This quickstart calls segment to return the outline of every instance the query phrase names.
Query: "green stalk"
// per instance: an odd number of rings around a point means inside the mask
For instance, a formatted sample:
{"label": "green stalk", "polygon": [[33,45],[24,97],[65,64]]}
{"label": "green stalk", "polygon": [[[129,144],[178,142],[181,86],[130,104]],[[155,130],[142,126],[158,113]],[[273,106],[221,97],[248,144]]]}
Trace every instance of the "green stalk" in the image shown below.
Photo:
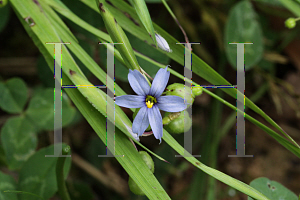
{"label": "green stalk", "polygon": [[[217,152],[219,143],[212,145],[217,138],[220,138],[220,133],[219,133],[223,108],[223,104],[215,99],[214,99],[212,103],[212,111],[210,116],[209,125],[207,128],[206,133],[204,138],[203,147],[200,151],[201,157],[201,161],[205,164],[209,165],[213,168],[216,168],[217,158]],[[210,200],[215,199],[216,183],[215,185],[216,180],[210,176],[202,172],[198,171],[195,175],[193,182],[190,192],[189,200],[197,199],[198,198]],[[219,72],[222,76],[224,73],[226,62],[226,58],[224,54],[220,54],[219,59]],[[220,89],[216,89],[216,94],[222,99],[224,94]]]}
{"label": "green stalk", "polygon": [[[166,8],[170,14],[181,30],[185,38],[186,43],[189,43],[189,40],[185,31],[179,22],[177,18],[173,12],[172,12],[171,8],[170,8],[165,0],[162,0],[163,3]],[[187,46],[190,48],[188,49],[191,49],[191,45]]]}
{"label": "green stalk", "polygon": [[152,39],[155,45],[157,46],[157,44],[154,29],[152,23],[152,22],[149,11],[148,10],[146,3],[144,0],[132,0],[131,2],[135,9],[137,14],[147,31],[149,35]]}
{"label": "green stalk", "polygon": [[112,14],[106,6],[105,0],[96,0],[99,10],[105,24],[107,30],[111,38],[114,43],[120,43],[122,44],[117,44],[116,47],[121,55],[125,63],[128,68],[133,70],[136,69],[140,71],[140,67],[135,56],[131,45],[125,33]]}
{"label": "green stalk", "polygon": [[[62,200],[71,200],[67,189],[66,186],[64,178],[64,166],[66,158],[67,157],[59,157],[57,161],[56,168],[56,175],[58,191],[60,196]],[[70,146],[68,146],[62,149],[62,155],[68,155],[70,152]]]}

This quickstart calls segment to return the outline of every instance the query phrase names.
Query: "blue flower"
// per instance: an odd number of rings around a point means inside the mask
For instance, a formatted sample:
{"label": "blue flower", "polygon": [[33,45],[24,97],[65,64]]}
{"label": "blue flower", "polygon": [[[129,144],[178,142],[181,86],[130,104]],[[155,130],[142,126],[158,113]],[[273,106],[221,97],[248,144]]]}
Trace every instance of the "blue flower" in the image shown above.
{"label": "blue flower", "polygon": [[178,112],[186,109],[186,105],[183,98],[176,96],[161,96],[168,82],[170,74],[171,73],[167,71],[167,67],[158,71],[152,83],[151,88],[143,75],[139,71],[135,70],[134,71],[130,70],[128,75],[128,79],[131,86],[137,95],[126,95],[120,96],[115,98],[115,103],[120,106],[128,108],[140,108],[140,109],[134,120],[132,125],[132,129],[133,133],[137,133],[140,137],[148,127],[150,123],[155,138],[160,140],[160,143],[163,135],[163,130],[162,117],[159,109],[164,111],[171,112]]}

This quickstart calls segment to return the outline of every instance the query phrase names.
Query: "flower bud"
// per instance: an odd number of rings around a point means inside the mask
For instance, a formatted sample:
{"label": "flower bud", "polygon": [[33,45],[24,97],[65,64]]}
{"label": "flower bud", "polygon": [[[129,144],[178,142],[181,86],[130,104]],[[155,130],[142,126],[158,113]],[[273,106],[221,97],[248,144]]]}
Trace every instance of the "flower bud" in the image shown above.
{"label": "flower bud", "polygon": [[[185,85],[179,83],[175,83],[170,85],[167,87],[166,95],[173,95],[178,96],[186,100],[187,103],[191,102],[191,104],[193,104],[195,96],[191,90],[191,88],[189,87],[185,87]],[[187,95],[184,94],[187,93]]]}
{"label": "flower bud", "polygon": [[290,29],[294,28],[296,25],[296,19],[294,18],[288,18],[285,22],[285,26]]}
{"label": "flower bud", "polygon": [[155,35],[158,47],[163,50],[167,52],[172,52],[172,51],[169,46],[167,42],[163,37],[156,33],[155,34]]}
{"label": "flower bud", "polygon": [[200,86],[196,86],[192,88],[192,92],[194,96],[198,96],[202,94],[203,90],[204,89]]}
{"label": "flower bud", "polygon": [[8,0],[0,0],[0,8],[4,7],[8,2]]}
{"label": "flower bud", "polygon": [[[175,119],[171,121],[166,125],[164,127],[169,133],[178,134],[182,133],[189,130],[190,129],[192,125],[192,121],[190,117],[189,116],[188,112],[185,110],[180,112],[180,116]],[[164,119],[169,116],[173,114],[172,113],[166,112],[164,116]],[[187,121],[183,120],[185,119],[185,114],[187,117]]]}
{"label": "flower bud", "polygon": [[[151,171],[153,174],[154,172],[154,163],[151,157],[147,152],[143,151],[139,151],[139,153],[141,156],[143,160]],[[128,184],[130,189],[134,194],[139,195],[145,195],[144,193],[139,186],[135,183],[131,177],[129,177]]]}

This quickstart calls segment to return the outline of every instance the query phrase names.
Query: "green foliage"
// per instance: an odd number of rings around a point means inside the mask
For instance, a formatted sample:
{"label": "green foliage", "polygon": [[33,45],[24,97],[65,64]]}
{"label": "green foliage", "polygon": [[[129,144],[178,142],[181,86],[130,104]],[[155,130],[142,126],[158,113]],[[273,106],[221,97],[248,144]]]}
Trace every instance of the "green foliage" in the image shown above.
{"label": "green foliage", "polygon": [[272,5],[278,6],[282,6],[282,5],[280,1],[281,0],[256,0],[257,2],[261,2]]}
{"label": "green foliage", "polygon": [[[124,45],[116,45],[115,55],[116,59],[116,79],[127,82],[128,69],[141,69],[153,77],[159,68],[169,64],[172,60],[184,67],[184,46],[176,44],[175,34],[170,35],[151,20],[146,4],[142,1],[133,1],[135,9],[129,5],[125,1],[113,0],[108,1],[100,0],[100,12],[94,0],[75,2],[71,0],[49,0],[41,1],[19,0],[10,0],[15,12],[35,44],[43,55],[50,69],[46,71],[44,62],[40,60],[38,71],[40,78],[46,86],[53,87],[53,46],[45,44],[50,41],[58,41],[71,42],[71,45],[62,46],[63,58],[62,75],[63,85],[90,85],[96,81],[106,85],[106,78],[105,67],[101,67],[94,61],[94,57],[98,58],[99,53],[94,46],[86,42],[120,42]],[[0,172],[0,198],[16,197],[16,193],[3,193],[2,188],[9,190],[20,190],[19,199],[39,199],[28,194],[38,195],[45,199],[51,198],[57,191],[57,181],[55,177],[55,166],[58,158],[45,158],[45,155],[53,155],[53,145],[42,149],[34,154],[37,144],[36,134],[41,130],[53,131],[53,89],[35,89],[26,109],[24,110],[27,100],[27,87],[22,79],[13,78],[4,83],[0,83],[0,92],[5,95],[0,97],[0,108],[9,113],[21,113],[21,115],[8,118],[1,131],[0,162],[12,170],[20,169],[18,185],[11,177]],[[115,158],[129,175],[129,188],[139,195],[145,194],[149,199],[171,199],[163,188],[162,177],[153,174],[154,164],[149,154],[143,151],[137,152],[129,138],[160,160],[164,160],[137,141],[135,134],[131,131],[132,122],[125,112],[116,105],[115,110],[115,154],[122,157]],[[224,42],[228,60],[232,66],[236,66],[236,45],[228,45],[229,42],[253,42],[253,45],[245,45],[245,59],[247,71],[258,64],[263,65],[262,58],[264,51],[263,34],[251,1],[240,1],[230,11],[225,30]],[[64,89],[69,98],[63,93],[62,97],[63,105],[62,114],[64,127],[71,123],[76,113],[73,102],[102,141],[103,145],[107,144],[106,121],[107,110],[105,105],[108,104],[105,92],[97,88]],[[186,159],[185,167],[190,163],[210,176],[256,199],[273,199],[277,189],[283,194],[282,187],[275,182],[252,182],[250,186],[215,169],[215,165],[208,167],[188,153]],[[247,119],[262,129],[294,154],[300,158],[300,152],[296,142],[290,137],[267,115],[257,106],[246,97],[246,105],[264,118],[274,127],[287,136],[290,142],[271,129],[250,116],[244,113]],[[177,133],[184,132],[183,127],[192,127],[192,121],[184,122],[184,114],[188,114],[184,110],[181,115],[167,124],[163,133],[164,147],[171,152],[175,150],[178,154],[183,155],[185,150],[169,133],[173,132]],[[231,85],[227,80],[199,57],[193,54],[193,72],[212,84],[219,85]],[[72,199],[92,199],[92,193],[86,184],[68,184]],[[173,52],[167,53],[153,47],[155,38],[153,34],[154,28],[168,41]],[[203,91],[238,112],[242,112],[219,96],[206,89],[199,87],[189,91],[193,99]],[[179,89],[169,85],[167,95],[177,95],[182,97],[182,83]],[[289,1],[285,1],[284,5],[294,12],[299,14],[299,5]],[[115,92],[117,96],[126,94],[119,85],[115,83]],[[100,54],[102,64],[105,65],[106,52],[101,47]],[[184,81],[183,76],[172,68],[168,68],[171,73]],[[236,99],[236,89],[222,89]],[[4,16],[4,20],[0,22],[0,32],[8,14],[0,11],[0,17]],[[66,177],[71,164],[68,157],[64,173]],[[174,169],[173,164],[169,169],[184,171],[187,167]],[[23,19],[30,17],[33,26]],[[161,0],[146,0],[145,2],[161,2]],[[66,25],[62,16],[67,19],[67,23],[71,29]],[[109,34],[103,31],[104,23]],[[292,195],[284,197],[288,199],[295,197]],[[218,142],[213,144],[216,151]],[[87,75],[92,73],[91,81]],[[99,167],[105,161],[100,160]],[[166,117],[171,116],[167,112]],[[217,132],[217,128],[211,131]],[[91,147],[92,151],[97,151]],[[272,190],[273,185],[276,189]]]}
{"label": "green foliage", "polygon": [[[35,152],[37,145],[37,133],[42,130],[53,130],[54,126],[54,114],[53,110],[54,106],[53,93],[53,89],[47,89],[43,88],[37,89],[32,97],[26,110],[24,111],[24,107],[27,101],[28,91],[26,84],[21,78],[13,78],[4,83],[0,83],[0,90],[2,94],[0,100],[2,109],[10,113],[22,113],[21,115],[8,118],[1,130],[1,138],[3,157],[2,161],[12,170],[19,170],[23,165]],[[67,96],[63,92],[62,102],[63,112],[62,123],[63,127],[71,123],[76,113],[76,109],[71,106],[71,102]]]}
{"label": "green foliage", "polygon": [[236,69],[237,51],[237,45],[231,44],[228,43],[244,43],[248,42],[254,44],[245,44],[245,71],[250,69],[261,60],[264,51],[263,38],[262,31],[259,23],[256,19],[257,17],[255,12],[252,7],[251,3],[245,0],[239,2],[231,9],[226,25],[224,39],[224,45],[226,50],[226,54],[229,61],[232,67]]}
{"label": "green foliage", "polygon": [[[153,174],[154,172],[154,163],[151,157],[147,152],[143,151],[139,151],[139,153],[141,157],[151,171]],[[145,194],[138,184],[130,177],[129,176],[128,184],[130,189],[134,194],[139,195],[145,195]]]}
{"label": "green foliage", "polygon": [[1,130],[1,138],[4,150],[5,150],[6,160],[8,167],[12,170],[20,169],[24,163],[28,158],[34,154],[37,143],[37,138],[34,126],[23,116],[9,118]]}
{"label": "green foliage", "polygon": [[[48,147],[41,149],[32,156],[24,165],[20,171],[19,176],[18,190],[23,191],[30,192],[39,196],[45,199],[49,199],[54,195],[57,190],[57,186],[55,172],[55,167],[58,157],[45,157],[45,155],[54,155],[54,146],[52,145]],[[67,157],[66,162],[64,169],[65,178],[69,171],[71,164],[71,159]],[[39,200],[39,198],[28,195],[20,195],[19,200]]]}
{"label": "green foliage", "polygon": [[122,56],[123,59],[125,63],[128,68],[133,70],[134,69],[140,70],[140,68],[136,58],[133,52],[133,50],[129,41],[125,33],[122,28],[114,17],[110,10],[107,6],[105,1],[103,0],[97,0],[97,4],[104,22],[107,30],[110,35],[111,38],[114,43],[123,43],[121,44],[116,46]]}
{"label": "green foliage", "polygon": [[[10,14],[10,6],[5,6],[5,4],[6,4],[8,0],[4,0],[2,6],[0,3],[0,20],[1,18],[0,23],[0,32],[4,29],[8,22]],[[1,8],[2,7],[4,8]]]}
{"label": "green foliage", "polygon": [[17,194],[10,193],[6,193],[5,191],[10,190],[16,190],[17,186],[17,184],[13,177],[9,176],[11,175],[4,174],[4,173],[0,171],[0,181],[1,179],[0,186],[0,200],[18,200]]}
{"label": "green foliage", "polygon": [[295,15],[298,17],[300,17],[300,3],[292,0],[279,0],[283,6],[284,6],[289,10]]}
{"label": "green foliage", "polygon": [[0,94],[1,92],[0,101],[0,107],[5,111],[11,113],[21,113],[24,107],[27,100],[28,90],[27,92],[27,87],[25,83],[22,79],[18,78],[13,78],[4,83],[0,83]]}
{"label": "green foliage", "polygon": [[[28,109],[27,109],[25,113],[32,122],[38,127],[45,130],[53,130],[54,128],[54,114],[53,110],[54,106],[54,93],[53,89],[48,89],[41,90],[36,92],[29,103]],[[62,100],[62,125],[63,127],[70,123],[72,120],[74,116],[76,111],[74,107],[72,107],[70,103],[71,103],[67,96],[63,93]]]}
{"label": "green foliage", "polygon": [[[255,188],[266,196],[270,199],[275,200],[298,200],[298,197],[292,192],[281,184],[275,181],[272,181],[267,178],[263,177],[261,177],[252,181],[250,184],[253,188]],[[253,200],[253,198],[249,197],[248,196],[248,200]]]}
{"label": "green foliage", "polygon": [[162,3],[162,0],[145,0],[146,3]]}
{"label": "green foliage", "polygon": [[156,39],[154,29],[153,27],[151,18],[146,4],[144,0],[131,0],[131,2],[136,11],[137,14],[139,18],[143,24],[147,31],[150,36],[154,42],[155,43],[156,43]]}
{"label": "green foliage", "polygon": [[67,185],[70,196],[72,200],[93,200],[93,193],[91,187],[87,183],[83,182],[74,181],[70,181],[66,183],[68,184]]}

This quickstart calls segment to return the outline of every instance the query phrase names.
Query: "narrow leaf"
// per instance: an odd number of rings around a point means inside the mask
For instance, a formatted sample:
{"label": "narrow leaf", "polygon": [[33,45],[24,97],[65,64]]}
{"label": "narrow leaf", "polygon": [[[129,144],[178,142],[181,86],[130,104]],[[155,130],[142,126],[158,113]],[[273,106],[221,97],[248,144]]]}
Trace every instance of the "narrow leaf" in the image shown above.
{"label": "narrow leaf", "polygon": [[132,0],[132,3],[140,19],[147,31],[150,36],[156,45],[156,39],[154,29],[152,23],[151,17],[146,4],[144,0]]}
{"label": "narrow leaf", "polygon": [[116,45],[116,47],[122,56],[125,63],[129,69],[135,69],[140,70],[140,68],[129,41],[126,35],[123,30],[106,5],[105,1],[103,0],[97,0],[99,8],[101,14],[108,32],[114,43],[120,43]]}

